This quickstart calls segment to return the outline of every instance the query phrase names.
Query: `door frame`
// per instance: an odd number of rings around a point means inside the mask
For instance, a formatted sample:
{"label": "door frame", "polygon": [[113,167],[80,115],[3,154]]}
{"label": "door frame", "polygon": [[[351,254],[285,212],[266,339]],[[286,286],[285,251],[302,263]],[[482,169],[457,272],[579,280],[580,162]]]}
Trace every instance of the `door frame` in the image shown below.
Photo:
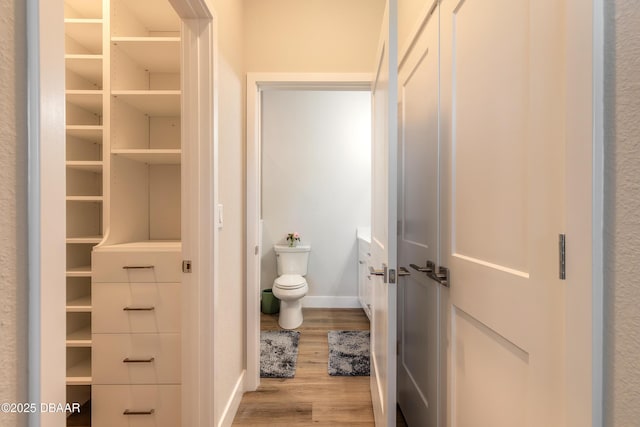
{"label": "door frame", "polygon": [[[65,328],[65,288],[65,227],[59,227],[66,222],[65,201],[65,124],[64,0],[27,0],[28,161],[28,333],[28,402],[66,403]],[[190,190],[182,198],[182,210],[186,207],[190,224],[186,225],[183,217],[183,254],[193,260],[191,276],[183,279],[191,284],[183,287],[182,313],[183,331],[188,331],[182,338],[182,405],[183,425],[204,426],[213,423],[213,368],[214,360],[212,322],[217,285],[218,234],[213,206],[217,203],[218,169],[217,110],[217,16],[207,0],[169,0],[183,20],[182,61],[187,61],[182,76],[183,88],[182,107],[191,126],[182,126],[182,137],[194,143],[183,152],[182,189]],[[30,427],[62,426],[65,419],[65,413],[36,413],[29,414],[28,423]]]}
{"label": "door frame", "polygon": [[[577,0],[566,0],[566,19],[566,52],[567,64],[565,76],[567,95],[566,115],[567,127],[579,130],[566,135],[565,165],[567,170],[566,191],[566,215],[568,220],[566,224],[567,246],[567,269],[565,309],[566,345],[565,364],[567,368],[566,379],[566,426],[571,427],[590,426],[599,427],[604,425],[603,414],[604,308],[603,242],[604,196],[604,134],[603,130],[604,100],[604,0],[592,0],[587,3]],[[399,67],[403,65],[429,17],[433,6],[430,1],[421,12],[406,40],[400,40]],[[582,124],[590,123],[590,127]]]}
{"label": "door frame", "polygon": [[373,75],[367,73],[247,73],[246,100],[246,135],[246,285],[246,366],[245,391],[255,391],[260,383],[260,278],[262,249],[261,244],[261,106],[261,93],[266,90],[370,90]]}

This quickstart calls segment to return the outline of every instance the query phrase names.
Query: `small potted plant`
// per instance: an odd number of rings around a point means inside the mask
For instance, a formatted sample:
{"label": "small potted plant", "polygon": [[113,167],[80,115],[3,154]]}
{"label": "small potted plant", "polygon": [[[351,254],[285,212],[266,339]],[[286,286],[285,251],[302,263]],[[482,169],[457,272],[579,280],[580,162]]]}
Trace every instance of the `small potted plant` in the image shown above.
{"label": "small potted plant", "polygon": [[292,233],[288,233],[286,240],[289,242],[289,247],[294,247],[296,246],[296,242],[300,242],[300,236],[298,232],[294,232]]}

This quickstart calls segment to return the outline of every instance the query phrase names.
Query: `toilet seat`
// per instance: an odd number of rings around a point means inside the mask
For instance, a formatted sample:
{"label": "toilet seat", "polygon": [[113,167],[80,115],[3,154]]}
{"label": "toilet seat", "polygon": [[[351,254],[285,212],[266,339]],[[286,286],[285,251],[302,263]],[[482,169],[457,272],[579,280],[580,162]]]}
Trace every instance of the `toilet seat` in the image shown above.
{"label": "toilet seat", "polygon": [[295,274],[285,274],[275,279],[274,283],[274,287],[277,287],[284,290],[291,290],[300,288],[305,286],[307,283],[303,276]]}

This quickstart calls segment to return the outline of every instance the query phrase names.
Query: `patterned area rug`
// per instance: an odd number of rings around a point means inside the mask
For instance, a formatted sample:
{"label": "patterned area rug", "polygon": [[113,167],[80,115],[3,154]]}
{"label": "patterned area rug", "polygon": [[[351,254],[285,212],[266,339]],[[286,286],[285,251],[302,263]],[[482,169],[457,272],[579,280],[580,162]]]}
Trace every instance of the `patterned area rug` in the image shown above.
{"label": "patterned area rug", "polygon": [[368,376],[370,371],[370,362],[369,358],[370,352],[370,331],[328,331],[329,354],[328,369],[329,375],[336,376]]}
{"label": "patterned area rug", "polygon": [[260,376],[263,378],[292,378],[295,374],[298,351],[298,345],[300,332],[296,331],[282,330],[277,331],[261,331],[260,358]]}

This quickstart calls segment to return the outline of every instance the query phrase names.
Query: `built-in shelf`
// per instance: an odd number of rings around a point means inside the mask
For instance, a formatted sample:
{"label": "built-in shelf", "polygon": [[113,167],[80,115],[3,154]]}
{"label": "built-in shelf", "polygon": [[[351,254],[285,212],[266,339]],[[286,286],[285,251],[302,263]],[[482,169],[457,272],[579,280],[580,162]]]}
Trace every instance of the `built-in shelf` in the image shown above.
{"label": "built-in shelf", "polygon": [[66,125],[66,135],[82,139],[96,143],[102,143],[102,139],[103,125]]}
{"label": "built-in shelf", "polygon": [[140,111],[150,116],[163,117],[179,116],[181,110],[180,99],[181,90],[113,90],[112,96],[130,105]]}
{"label": "built-in shelf", "polygon": [[103,54],[67,54],[65,57],[65,64],[67,69],[80,76],[90,82],[100,86],[102,85],[102,66]]}
{"label": "built-in shelf", "polygon": [[102,202],[103,200],[103,196],[67,196],[66,199],[67,201],[78,202]]}
{"label": "built-in shelf", "polygon": [[85,48],[87,52],[66,52],[70,54],[73,53],[98,54],[102,53],[102,19],[72,18],[68,18],[64,20],[65,24],[65,32],[66,36],[72,39],[78,44]]}
{"label": "built-in shelf", "polygon": [[97,244],[101,242],[103,238],[103,236],[80,236],[78,237],[70,237],[66,238],[66,243],[69,244]]}
{"label": "built-in shelf", "polygon": [[102,246],[99,250],[103,252],[120,251],[142,252],[151,250],[156,251],[180,251],[182,247],[182,244],[180,240],[143,240]]}
{"label": "built-in shelf", "polygon": [[91,312],[92,306],[91,295],[87,295],[80,297],[66,303],[66,312]]}
{"label": "built-in shelf", "polygon": [[91,326],[87,326],[87,327],[80,329],[68,334],[66,340],[66,347],[90,347],[92,342]]}
{"label": "built-in shelf", "polygon": [[67,168],[72,169],[78,170],[98,173],[102,171],[103,161],[67,161],[66,164]]}
{"label": "built-in shelf", "polygon": [[112,154],[130,159],[132,160],[149,164],[180,164],[181,158],[181,149],[113,149]]}
{"label": "built-in shelf", "polygon": [[102,115],[102,97],[103,91],[98,89],[94,90],[67,90],[65,93],[67,102],[71,103],[79,107],[98,115]]}
{"label": "built-in shelf", "polygon": [[66,377],[66,381],[67,385],[90,385],[92,381],[91,370],[91,358],[81,360],[78,364],[77,364],[67,369]]}
{"label": "built-in shelf", "polygon": [[86,265],[88,266],[71,267],[67,268],[66,271],[66,277],[91,277],[92,274],[92,270],[90,265]]}
{"label": "built-in shelf", "polygon": [[112,45],[116,47],[134,60],[134,61],[145,69],[155,72],[164,73],[178,73],[180,70],[180,37],[112,37],[111,41]]}

